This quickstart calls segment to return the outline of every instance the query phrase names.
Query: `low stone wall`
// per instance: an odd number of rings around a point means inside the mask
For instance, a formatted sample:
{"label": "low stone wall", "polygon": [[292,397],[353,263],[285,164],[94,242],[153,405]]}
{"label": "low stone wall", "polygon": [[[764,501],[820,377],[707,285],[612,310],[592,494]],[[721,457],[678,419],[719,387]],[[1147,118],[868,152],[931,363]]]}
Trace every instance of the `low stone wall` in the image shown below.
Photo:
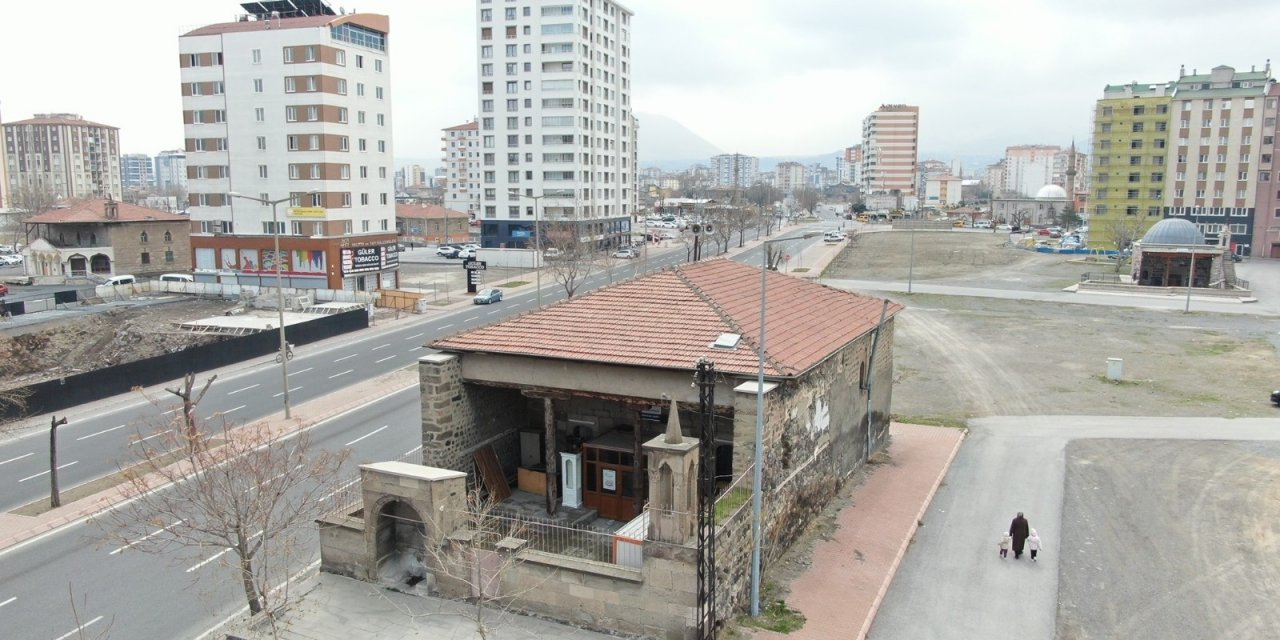
{"label": "low stone wall", "polygon": [[372,578],[367,562],[368,553],[364,533],[365,519],[341,514],[330,514],[315,521],[319,528],[321,559],[321,571],[361,580],[366,580]]}
{"label": "low stone wall", "polygon": [[[1133,284],[1105,283],[1084,281],[1079,284],[1077,291],[1087,291],[1155,295],[1165,295],[1173,297],[1187,295],[1187,287],[1168,287],[1146,286]],[[1252,291],[1248,289],[1224,289],[1197,287],[1193,287],[1190,294],[1197,297],[1214,297],[1232,299],[1249,298],[1253,297]]]}

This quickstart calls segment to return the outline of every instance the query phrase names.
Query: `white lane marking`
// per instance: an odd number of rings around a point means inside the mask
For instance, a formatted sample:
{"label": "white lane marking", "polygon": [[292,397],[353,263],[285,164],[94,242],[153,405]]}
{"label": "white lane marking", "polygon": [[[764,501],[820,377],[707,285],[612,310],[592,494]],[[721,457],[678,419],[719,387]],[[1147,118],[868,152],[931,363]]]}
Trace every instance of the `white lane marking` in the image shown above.
{"label": "white lane marking", "polygon": [[126,425],[121,424],[117,426],[94,433],[83,436],[76,438],[77,441],[81,441],[100,435],[117,430],[124,428]]}
{"label": "white lane marking", "polygon": [[[232,551],[232,548],[227,547],[209,558],[187,569],[186,572],[190,573],[214,561],[218,558],[227,553]],[[261,530],[249,537],[250,541],[262,534]]]}
{"label": "white lane marking", "polygon": [[480,316],[471,316],[463,319],[464,322],[470,322],[476,320]]}
{"label": "white lane marking", "polygon": [[339,362],[356,357],[360,354],[350,354],[350,355],[339,358],[334,360],[335,363]]}
{"label": "white lane marking", "polygon": [[421,337],[425,335],[425,333],[419,333],[412,335],[405,338],[403,339],[406,341],[412,340]]}
{"label": "white lane marking", "polygon": [[13,602],[18,598],[15,597],[11,597],[6,600],[2,602],[0,602],[0,607],[2,607]]}
{"label": "white lane marking", "polygon": [[154,434],[146,437],[141,438],[137,441],[138,443],[170,433],[173,429],[169,429]]}
{"label": "white lane marking", "polygon": [[384,430],[390,427],[388,425],[384,425],[373,431],[347,443],[343,445],[348,447],[353,445]]}
{"label": "white lane marking", "polygon": [[0,462],[0,465],[2,465],[19,460],[35,455],[33,452],[22,455]]}
{"label": "white lane marking", "polygon": [[[300,385],[301,386],[288,388],[291,393],[299,390],[304,387]],[[277,398],[283,396],[283,392],[277,392],[279,393],[273,394],[273,398]]]}
{"label": "white lane marking", "polygon": [[395,358],[396,356],[393,355],[376,360],[375,363],[381,363]]}
{"label": "white lane marking", "polygon": [[325,495],[317,500],[317,503],[322,503],[347,488],[359,482],[361,480],[357,479],[346,483],[342,485],[336,490]]}
{"label": "white lane marking", "polygon": [[418,346],[420,347],[415,347],[409,350],[411,352],[419,350],[420,350],[424,347]]}
{"label": "white lane marking", "polygon": [[226,415],[238,410],[245,408],[245,405],[241,405],[224,411],[215,412],[206,417],[206,420],[210,420],[219,415]]}
{"label": "white lane marking", "polygon": [[169,525],[128,543],[110,552],[109,555],[115,555],[138,543],[142,542],[184,522],[180,519]]}
{"label": "white lane marking", "polygon": [[349,369],[342,372],[329,376],[328,377],[329,379],[333,379],[353,372],[353,370]]}
{"label": "white lane marking", "polygon": [[228,392],[227,396],[228,395],[234,395],[234,394],[253,389],[260,386],[260,384],[254,384],[249,386],[232,391]]}
{"label": "white lane marking", "polygon": [[[46,470],[21,479],[20,478],[19,482],[23,482],[39,477],[49,474],[50,470]],[[60,470],[78,463],[78,461],[73,461],[66,464],[58,466],[57,469]]]}
{"label": "white lane marking", "polygon": [[167,415],[172,414],[179,411],[180,407],[179,408],[175,408],[167,411],[162,412],[162,415]]}
{"label": "white lane marking", "polygon": [[500,312],[502,310],[495,310],[488,312],[487,315],[492,315]]}
{"label": "white lane marking", "polygon": [[103,616],[99,616],[69,632],[55,639],[56,640],[66,640],[66,639],[81,633],[84,629],[102,620]]}
{"label": "white lane marking", "polygon": [[404,456],[408,456],[413,454],[416,452],[420,451],[422,449],[422,445],[418,445],[417,447],[408,451],[403,454]]}
{"label": "white lane marking", "polygon": [[387,344],[383,344],[372,348],[371,351],[376,351],[383,348],[391,346],[388,342]]}
{"label": "white lane marking", "polygon": [[288,374],[291,376],[307,372],[312,370],[315,367],[310,367],[296,371],[292,371]]}
{"label": "white lane marking", "polygon": [[449,323],[451,324],[446,324],[439,327],[441,329],[446,329],[451,327],[454,326],[453,323]]}

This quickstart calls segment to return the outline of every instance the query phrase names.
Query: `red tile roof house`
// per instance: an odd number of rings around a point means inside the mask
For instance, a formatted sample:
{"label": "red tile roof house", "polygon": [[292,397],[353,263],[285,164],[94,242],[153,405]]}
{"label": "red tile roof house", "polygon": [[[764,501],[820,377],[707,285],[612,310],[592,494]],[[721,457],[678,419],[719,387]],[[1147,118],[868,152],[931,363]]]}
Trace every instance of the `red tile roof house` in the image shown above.
{"label": "red tile roof house", "polygon": [[[521,534],[521,562],[507,567],[498,586],[516,608],[597,628],[664,638],[689,638],[697,610],[696,464],[682,467],[677,458],[697,448],[701,414],[698,388],[692,384],[697,361],[705,357],[715,365],[714,400],[717,550],[716,616],[721,620],[744,607],[749,590],[751,547],[751,503],[761,298],[759,268],[721,259],[684,265],[614,285],[490,325],[449,336],[429,345],[441,352],[419,359],[424,463],[434,473],[455,474],[455,494],[464,483],[500,494],[512,477],[520,488],[495,510],[516,517],[520,503],[539,535]],[[767,282],[763,495],[764,563],[777,559],[871,453],[885,447],[892,386],[894,318],[901,305],[768,271]],[[382,463],[394,479],[375,482],[365,467],[363,517],[377,520],[352,522],[354,511],[322,522],[322,570],[375,580],[398,532],[390,522],[421,521],[412,507],[378,492],[412,480],[414,464]],[[421,503],[428,529],[459,527],[457,519],[442,521],[443,503]],[[628,523],[612,535],[573,522],[601,523],[598,517]],[[552,517],[542,510],[545,498],[534,493],[566,498]],[[684,520],[656,536],[654,519]],[[675,402],[679,422],[653,417]],[[713,346],[725,333],[742,336],[734,347]],[[450,593],[449,581],[433,570],[440,590],[465,598],[467,590]],[[629,556],[619,550],[621,540],[639,551]],[[677,463],[659,469],[654,457]],[[556,478],[567,467],[574,482]]]}
{"label": "red tile roof house", "polygon": [[57,284],[69,277],[97,276],[102,277],[125,274],[141,276],[190,271],[192,267],[190,235],[191,220],[186,216],[107,199],[70,200],[64,206],[34,215],[25,221],[30,246],[24,250],[27,272],[37,284]]}

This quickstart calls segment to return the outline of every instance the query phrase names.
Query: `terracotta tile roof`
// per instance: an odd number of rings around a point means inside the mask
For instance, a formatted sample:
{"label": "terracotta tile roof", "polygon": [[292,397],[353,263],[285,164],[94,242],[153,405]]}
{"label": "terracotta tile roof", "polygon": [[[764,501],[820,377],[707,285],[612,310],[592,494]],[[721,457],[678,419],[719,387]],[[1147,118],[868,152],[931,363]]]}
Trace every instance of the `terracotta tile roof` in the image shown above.
{"label": "terracotta tile roof", "polygon": [[86,199],[68,201],[65,208],[55,209],[38,214],[28,219],[28,223],[56,224],[61,223],[150,222],[189,222],[190,217],[117,201],[118,213],[116,218],[108,219],[105,214],[107,199]]}
{"label": "terracotta tile roof", "polygon": [[[501,322],[460,333],[432,342],[431,347],[445,351],[512,354],[629,366],[692,370],[698,358],[709,357],[721,372],[753,374],[757,371],[760,297],[760,269],[723,258],[675,267],[638,279],[617,284]],[[766,333],[766,376],[791,377],[801,374],[877,325],[884,301],[774,272],[768,274]],[[721,333],[740,333],[743,339],[735,349],[718,349],[710,346]],[[904,307],[890,302],[889,317]]]}
{"label": "terracotta tile roof", "polygon": [[472,121],[467,123],[450,127],[445,128],[444,131],[467,130],[478,130],[478,121]]}
{"label": "terracotta tile roof", "polygon": [[469,219],[469,213],[461,212],[438,205],[396,204],[395,209],[395,217],[416,219],[420,218],[439,219],[449,218],[454,219]]}
{"label": "terracotta tile roof", "polygon": [[183,37],[190,36],[216,35],[233,32],[262,31],[295,28],[319,27],[327,25],[341,16],[322,15],[320,16],[309,16],[268,20],[252,20],[213,24],[198,28],[183,34]]}

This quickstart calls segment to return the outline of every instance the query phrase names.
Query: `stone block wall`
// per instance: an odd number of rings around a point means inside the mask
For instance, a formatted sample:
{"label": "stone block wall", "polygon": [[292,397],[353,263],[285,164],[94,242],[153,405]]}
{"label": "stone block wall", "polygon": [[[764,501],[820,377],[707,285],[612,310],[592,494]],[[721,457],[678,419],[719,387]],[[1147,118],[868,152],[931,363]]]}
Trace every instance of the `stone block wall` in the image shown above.
{"label": "stone block wall", "polygon": [[335,514],[319,518],[317,522],[319,528],[321,559],[321,571],[357,579],[368,579],[370,574],[368,566],[367,549],[364,536],[364,519]]}
{"label": "stone block wall", "polygon": [[473,469],[472,455],[477,448],[487,444],[493,446],[508,472],[513,473],[518,460],[518,430],[529,423],[529,403],[518,390],[465,383],[462,376],[460,357],[449,354],[433,354],[419,359],[419,374],[422,417],[423,465],[469,472]]}

